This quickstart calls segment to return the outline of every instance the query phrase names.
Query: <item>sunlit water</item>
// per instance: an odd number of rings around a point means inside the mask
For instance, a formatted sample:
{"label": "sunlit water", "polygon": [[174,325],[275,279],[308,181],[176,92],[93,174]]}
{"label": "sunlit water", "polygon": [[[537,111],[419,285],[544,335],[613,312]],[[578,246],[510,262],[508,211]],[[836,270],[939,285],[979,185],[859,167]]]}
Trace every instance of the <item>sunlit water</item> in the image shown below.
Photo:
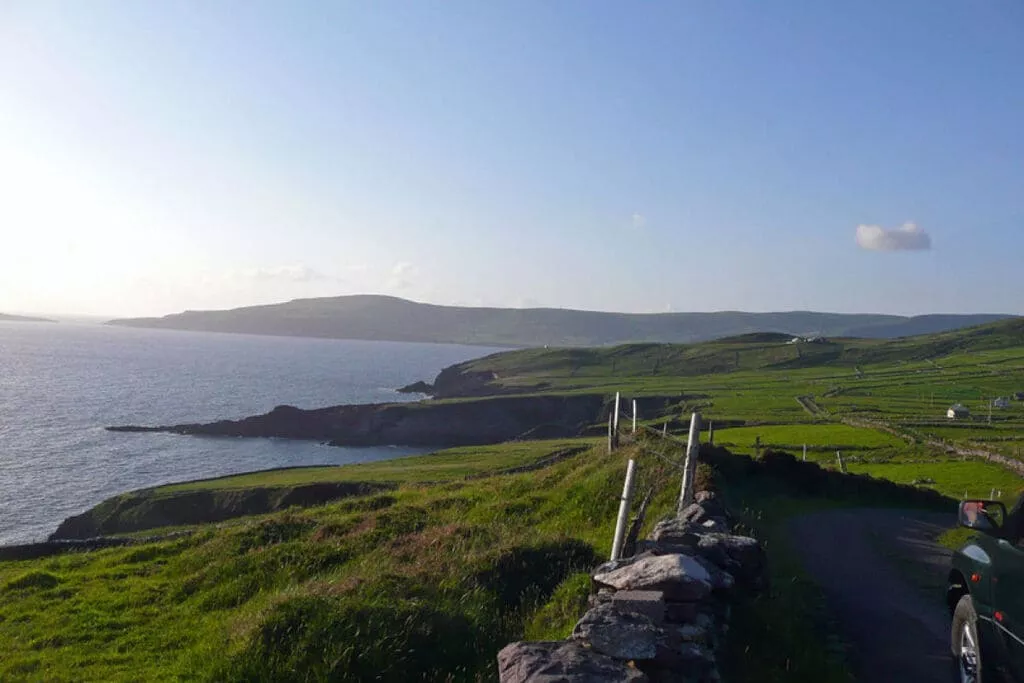
{"label": "sunlit water", "polygon": [[0,322],[0,544],[39,540],[53,531],[61,520],[120,492],[165,483],[282,466],[350,463],[392,458],[417,451],[407,448],[334,448],[316,443],[270,439],[205,438],[162,434],[107,433],[104,426],[127,424],[168,424],[240,417],[265,412],[280,404],[315,407],[346,403],[411,400],[418,397],[398,394],[393,389],[420,379],[430,379],[444,366],[495,351],[465,346],[305,339],[147,330],[90,325]]}

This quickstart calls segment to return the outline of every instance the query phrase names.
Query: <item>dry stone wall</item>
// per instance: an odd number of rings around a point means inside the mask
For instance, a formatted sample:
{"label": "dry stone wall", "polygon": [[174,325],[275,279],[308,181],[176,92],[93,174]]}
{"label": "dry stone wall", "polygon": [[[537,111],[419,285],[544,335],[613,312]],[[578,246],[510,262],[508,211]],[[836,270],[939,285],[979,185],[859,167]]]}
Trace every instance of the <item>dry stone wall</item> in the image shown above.
{"label": "dry stone wall", "polygon": [[602,564],[592,572],[593,591],[588,609],[566,641],[511,643],[497,654],[500,683],[605,683],[633,681],[709,683],[721,680],[718,665],[734,600],[742,593],[754,593],[766,589],[766,558],[762,547],[756,539],[731,534],[732,521],[727,509],[713,491],[698,492],[693,505],[656,525],[649,540],[639,542],[635,556]]}

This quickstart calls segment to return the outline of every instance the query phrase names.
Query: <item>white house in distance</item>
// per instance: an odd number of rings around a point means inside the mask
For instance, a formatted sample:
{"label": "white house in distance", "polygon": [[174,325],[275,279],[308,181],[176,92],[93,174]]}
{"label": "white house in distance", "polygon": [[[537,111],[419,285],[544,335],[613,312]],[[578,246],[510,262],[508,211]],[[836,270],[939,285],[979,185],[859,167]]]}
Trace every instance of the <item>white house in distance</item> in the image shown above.
{"label": "white house in distance", "polygon": [[947,418],[952,419],[964,419],[970,417],[970,412],[967,407],[959,403],[956,403],[947,410]]}
{"label": "white house in distance", "polygon": [[997,409],[1006,409],[1010,408],[1010,403],[1009,399],[1002,397],[993,399],[992,406]]}

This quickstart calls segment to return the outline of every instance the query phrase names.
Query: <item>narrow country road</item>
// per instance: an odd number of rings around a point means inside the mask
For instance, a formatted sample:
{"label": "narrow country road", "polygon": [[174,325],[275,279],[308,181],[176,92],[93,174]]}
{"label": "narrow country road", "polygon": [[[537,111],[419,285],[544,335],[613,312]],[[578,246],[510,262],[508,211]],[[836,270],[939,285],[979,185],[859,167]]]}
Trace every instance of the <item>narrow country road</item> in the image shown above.
{"label": "narrow country road", "polygon": [[793,548],[811,578],[824,590],[827,606],[852,646],[851,657],[857,679],[865,683],[948,682],[956,680],[949,652],[949,619],[944,602],[945,579],[949,568],[949,551],[933,542],[940,533],[955,524],[955,515],[891,509],[847,509],[825,511],[795,518],[788,523]]}

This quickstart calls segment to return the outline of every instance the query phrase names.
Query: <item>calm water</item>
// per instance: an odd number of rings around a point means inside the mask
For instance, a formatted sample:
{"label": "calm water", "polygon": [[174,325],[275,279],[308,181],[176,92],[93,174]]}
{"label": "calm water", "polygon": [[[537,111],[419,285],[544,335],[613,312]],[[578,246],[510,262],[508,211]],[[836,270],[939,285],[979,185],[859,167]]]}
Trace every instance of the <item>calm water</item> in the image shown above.
{"label": "calm water", "polygon": [[126,424],[166,424],[240,417],[265,412],[280,404],[314,407],[345,403],[411,400],[417,398],[396,393],[395,388],[420,379],[431,379],[445,366],[495,351],[465,346],[303,339],[129,329],[96,325],[0,323],[0,544],[40,539],[54,530],[61,520],[120,492],[164,483],[281,466],[349,463],[391,458],[415,452],[407,448],[334,448],[315,443],[267,439],[218,439],[159,434],[121,434],[104,431],[104,426]]}

